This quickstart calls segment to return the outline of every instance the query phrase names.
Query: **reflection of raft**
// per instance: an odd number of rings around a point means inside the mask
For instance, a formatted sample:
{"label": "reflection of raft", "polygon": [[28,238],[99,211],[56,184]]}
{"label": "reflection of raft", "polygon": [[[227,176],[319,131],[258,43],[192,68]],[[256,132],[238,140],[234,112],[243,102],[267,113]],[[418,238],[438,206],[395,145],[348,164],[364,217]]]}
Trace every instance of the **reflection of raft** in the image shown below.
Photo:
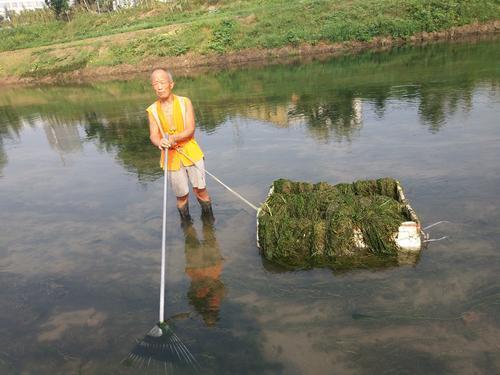
{"label": "reflection of raft", "polygon": [[400,183],[396,180],[389,178],[357,181],[351,184],[330,185],[323,182],[315,184],[296,182],[282,179],[274,181],[267,198],[257,212],[257,242],[265,258],[275,263],[293,267],[309,267],[319,265],[327,265],[345,268],[403,263],[414,263],[418,258],[422,244],[421,237],[420,221],[405,197]]}

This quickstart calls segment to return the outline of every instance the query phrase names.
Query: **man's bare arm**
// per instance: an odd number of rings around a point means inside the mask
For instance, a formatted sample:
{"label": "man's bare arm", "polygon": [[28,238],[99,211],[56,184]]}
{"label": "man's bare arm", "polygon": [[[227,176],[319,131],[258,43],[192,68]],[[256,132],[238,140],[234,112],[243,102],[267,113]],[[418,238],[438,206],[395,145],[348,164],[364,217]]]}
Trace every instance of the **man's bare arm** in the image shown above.
{"label": "man's bare arm", "polygon": [[150,141],[156,146],[161,149],[163,148],[161,146],[162,136],[160,132],[156,121],[154,117],[149,112],[148,114],[149,125],[150,137]]}

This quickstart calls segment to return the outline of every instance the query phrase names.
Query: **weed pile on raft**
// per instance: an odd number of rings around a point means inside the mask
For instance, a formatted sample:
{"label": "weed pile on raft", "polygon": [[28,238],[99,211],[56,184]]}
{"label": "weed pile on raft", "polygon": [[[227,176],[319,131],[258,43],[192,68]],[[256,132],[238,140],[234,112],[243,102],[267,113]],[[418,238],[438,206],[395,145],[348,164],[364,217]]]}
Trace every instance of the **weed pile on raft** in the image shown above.
{"label": "weed pile on raft", "polygon": [[374,180],[361,180],[350,184],[344,183],[333,185],[323,182],[315,184],[279,179],[274,182],[271,193],[263,204],[258,215],[258,235],[259,245],[265,258],[275,263],[293,267],[310,267],[318,265],[331,265],[348,264],[355,265],[356,261],[384,262],[396,259],[398,248],[394,236],[402,222],[411,220],[411,216],[406,205],[398,199],[398,182],[390,177]]}

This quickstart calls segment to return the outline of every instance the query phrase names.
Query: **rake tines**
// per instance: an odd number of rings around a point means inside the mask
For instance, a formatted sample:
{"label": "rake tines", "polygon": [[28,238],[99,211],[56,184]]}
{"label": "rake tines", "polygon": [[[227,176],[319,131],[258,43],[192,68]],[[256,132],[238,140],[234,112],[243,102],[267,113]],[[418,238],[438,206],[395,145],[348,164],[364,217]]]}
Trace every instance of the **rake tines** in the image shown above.
{"label": "rake tines", "polygon": [[125,365],[141,368],[155,367],[167,373],[172,372],[176,368],[182,367],[190,369],[194,372],[199,372],[199,366],[196,359],[186,346],[167,324],[155,325],[152,330],[146,334],[142,340],[138,342],[129,354],[130,355],[121,362]]}

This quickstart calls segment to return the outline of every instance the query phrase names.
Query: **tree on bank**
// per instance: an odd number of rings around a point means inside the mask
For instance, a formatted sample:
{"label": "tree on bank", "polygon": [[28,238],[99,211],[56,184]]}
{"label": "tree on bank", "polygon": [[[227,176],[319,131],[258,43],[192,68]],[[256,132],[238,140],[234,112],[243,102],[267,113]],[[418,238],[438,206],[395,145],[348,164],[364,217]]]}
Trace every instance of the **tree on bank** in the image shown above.
{"label": "tree on bank", "polygon": [[66,14],[66,16],[69,9],[69,7],[68,0],[45,0],[46,5],[54,12],[57,19],[60,19],[62,14]]}

